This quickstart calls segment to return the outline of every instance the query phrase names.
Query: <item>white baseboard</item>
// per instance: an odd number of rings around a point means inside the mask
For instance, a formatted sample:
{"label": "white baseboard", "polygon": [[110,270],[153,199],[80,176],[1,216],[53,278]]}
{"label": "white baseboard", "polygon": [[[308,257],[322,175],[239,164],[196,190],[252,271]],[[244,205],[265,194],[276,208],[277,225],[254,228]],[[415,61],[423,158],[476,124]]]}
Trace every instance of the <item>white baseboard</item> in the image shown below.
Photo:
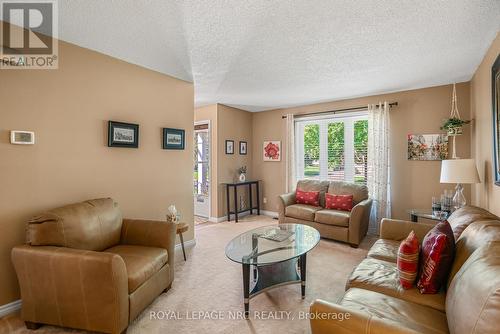
{"label": "white baseboard", "polygon": [[[194,247],[196,244],[196,239],[192,239],[184,242],[184,247],[187,248]],[[181,247],[183,246],[179,243],[180,244],[176,244],[175,249],[177,251],[182,251]]]}
{"label": "white baseboard", "polygon": [[218,223],[225,221],[227,221],[227,216],[222,216],[224,217],[211,217],[209,218],[209,222]]}
{"label": "white baseboard", "polygon": [[8,304],[2,305],[0,307],[0,318],[20,310],[21,306],[21,300],[17,300]]}
{"label": "white baseboard", "polygon": [[278,212],[265,210],[260,210],[261,214],[274,218],[278,218],[279,215]]}

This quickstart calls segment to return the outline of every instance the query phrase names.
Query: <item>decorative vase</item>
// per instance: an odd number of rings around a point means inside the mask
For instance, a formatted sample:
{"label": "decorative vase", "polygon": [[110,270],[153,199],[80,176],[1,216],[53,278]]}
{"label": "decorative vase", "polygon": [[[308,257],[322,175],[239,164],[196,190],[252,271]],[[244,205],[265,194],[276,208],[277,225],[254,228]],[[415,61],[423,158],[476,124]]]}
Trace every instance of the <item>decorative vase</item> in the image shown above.
{"label": "decorative vase", "polygon": [[241,182],[245,182],[246,178],[246,175],[243,173],[242,172],[239,176],[239,181]]}
{"label": "decorative vase", "polygon": [[462,135],[463,133],[463,128],[461,126],[457,127],[449,128],[447,132],[449,136],[455,136]]}

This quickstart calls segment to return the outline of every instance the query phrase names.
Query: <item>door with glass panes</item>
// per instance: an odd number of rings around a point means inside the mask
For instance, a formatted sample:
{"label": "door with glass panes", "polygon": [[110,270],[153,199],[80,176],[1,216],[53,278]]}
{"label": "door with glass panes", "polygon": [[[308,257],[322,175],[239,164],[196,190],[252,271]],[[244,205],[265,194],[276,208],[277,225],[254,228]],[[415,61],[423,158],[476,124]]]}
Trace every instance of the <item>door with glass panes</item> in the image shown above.
{"label": "door with glass panes", "polygon": [[202,124],[196,124],[194,134],[194,158],[195,162],[194,169],[194,211],[195,215],[208,218],[210,214],[210,197],[209,192],[210,184],[209,171],[210,139],[209,124],[206,123]]}

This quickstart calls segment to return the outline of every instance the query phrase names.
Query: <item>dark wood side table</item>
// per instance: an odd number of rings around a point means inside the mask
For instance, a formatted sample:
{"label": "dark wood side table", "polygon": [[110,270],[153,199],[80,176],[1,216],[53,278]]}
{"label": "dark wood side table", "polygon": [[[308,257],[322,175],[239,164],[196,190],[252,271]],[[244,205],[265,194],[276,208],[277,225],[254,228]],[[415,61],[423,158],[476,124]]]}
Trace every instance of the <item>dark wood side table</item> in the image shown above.
{"label": "dark wood side table", "polygon": [[[234,214],[235,218],[235,222],[238,222],[238,214],[245,212],[250,211],[250,214],[253,214],[253,210],[256,209],[259,216],[260,214],[260,199],[259,180],[253,180],[255,181],[250,181],[230,183],[225,183],[226,189],[227,212],[228,220],[230,222],[231,214]],[[237,191],[238,187],[244,187],[247,186],[249,190],[249,208],[241,210],[238,210],[238,200]],[[234,198],[234,211],[231,211],[230,206],[230,190],[231,186],[233,188]],[[252,191],[253,185],[255,185],[256,195],[256,207],[253,206],[253,196]]]}
{"label": "dark wood side table", "polygon": [[186,257],[184,245],[183,234],[184,232],[188,231],[189,227],[190,226],[186,223],[178,223],[177,225],[176,234],[178,234],[180,238],[183,255],[185,261],[186,261]]}

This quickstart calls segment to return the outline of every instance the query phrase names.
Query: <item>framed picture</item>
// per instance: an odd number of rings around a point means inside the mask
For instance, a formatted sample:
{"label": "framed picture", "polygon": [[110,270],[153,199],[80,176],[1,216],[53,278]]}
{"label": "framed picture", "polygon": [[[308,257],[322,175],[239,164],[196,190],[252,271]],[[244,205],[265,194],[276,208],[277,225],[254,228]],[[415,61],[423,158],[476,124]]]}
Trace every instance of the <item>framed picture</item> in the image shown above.
{"label": "framed picture", "polygon": [[184,150],[185,146],[185,130],[181,129],[163,128],[163,136],[162,147],[163,149],[178,150]]}
{"label": "framed picture", "polygon": [[245,141],[240,141],[239,144],[239,154],[242,155],[247,155],[247,142]]}
{"label": "framed picture", "polygon": [[448,136],[445,134],[408,134],[408,160],[430,161],[443,160],[448,158]]}
{"label": "framed picture", "polygon": [[493,162],[495,184],[500,186],[500,55],[499,55],[493,65],[492,70],[492,98],[493,120],[493,144],[494,154],[493,158],[494,164]]}
{"label": "framed picture", "polygon": [[281,161],[281,142],[279,141],[264,141],[263,146],[263,160],[266,161]]}
{"label": "framed picture", "polygon": [[232,140],[226,140],[225,143],[225,153],[228,154],[234,154],[234,141]]}
{"label": "framed picture", "polygon": [[137,124],[126,123],[113,121],[108,121],[108,147],[119,147],[138,148],[139,138],[139,125]]}

